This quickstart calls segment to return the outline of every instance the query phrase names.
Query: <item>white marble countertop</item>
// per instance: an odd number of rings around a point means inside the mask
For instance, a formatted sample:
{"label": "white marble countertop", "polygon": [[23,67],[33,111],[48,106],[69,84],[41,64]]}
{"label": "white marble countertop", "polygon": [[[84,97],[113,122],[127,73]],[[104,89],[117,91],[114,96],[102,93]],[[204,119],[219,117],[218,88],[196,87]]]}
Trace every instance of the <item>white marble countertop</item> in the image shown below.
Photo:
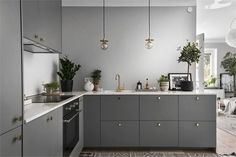
{"label": "white marble countertop", "polygon": [[61,93],[64,95],[74,95],[73,97],[69,98],[64,101],[57,103],[35,103],[29,104],[24,106],[24,123],[28,123],[60,107],[76,99],[85,95],[215,95],[217,94],[207,91],[193,91],[189,92],[179,91],[170,91],[164,92],[160,91],[150,92],[137,92],[134,90],[125,90],[121,92],[117,92],[113,90],[105,90],[107,91],[99,92],[87,92],[83,91],[66,93]]}

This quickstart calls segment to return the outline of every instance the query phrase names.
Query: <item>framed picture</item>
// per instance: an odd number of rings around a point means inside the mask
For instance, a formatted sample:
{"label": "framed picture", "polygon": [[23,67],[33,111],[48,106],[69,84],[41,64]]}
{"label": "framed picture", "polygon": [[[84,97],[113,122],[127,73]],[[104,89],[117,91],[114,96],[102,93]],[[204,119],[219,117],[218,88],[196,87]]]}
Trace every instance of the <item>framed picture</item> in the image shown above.
{"label": "framed picture", "polygon": [[228,93],[233,92],[234,92],[234,82],[235,78],[234,76],[229,74],[230,73],[221,73],[220,76],[220,88],[225,90],[225,92],[230,92]]}
{"label": "framed picture", "polygon": [[181,81],[185,81],[189,80],[192,81],[192,78],[191,73],[187,74],[188,73],[170,73],[168,74],[169,82],[169,90],[181,90]]}

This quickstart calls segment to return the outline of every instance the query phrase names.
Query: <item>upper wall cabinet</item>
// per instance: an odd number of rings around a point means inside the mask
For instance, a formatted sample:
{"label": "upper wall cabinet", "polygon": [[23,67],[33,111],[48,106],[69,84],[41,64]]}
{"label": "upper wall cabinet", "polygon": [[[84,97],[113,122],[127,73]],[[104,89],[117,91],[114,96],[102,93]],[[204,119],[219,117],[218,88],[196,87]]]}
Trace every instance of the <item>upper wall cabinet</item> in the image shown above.
{"label": "upper wall cabinet", "polygon": [[61,36],[62,32],[61,23],[61,0],[22,0],[23,20],[23,35],[24,37],[32,40],[40,44],[55,50],[61,52],[61,40],[62,40]]}

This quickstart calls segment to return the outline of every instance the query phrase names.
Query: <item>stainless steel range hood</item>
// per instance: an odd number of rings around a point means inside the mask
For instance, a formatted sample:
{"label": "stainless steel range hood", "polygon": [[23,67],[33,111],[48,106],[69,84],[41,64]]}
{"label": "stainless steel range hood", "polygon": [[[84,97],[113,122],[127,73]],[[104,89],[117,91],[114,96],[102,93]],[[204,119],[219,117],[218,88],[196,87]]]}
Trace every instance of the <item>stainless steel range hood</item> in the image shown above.
{"label": "stainless steel range hood", "polygon": [[23,39],[23,43],[24,51],[26,51],[32,53],[48,53],[52,54],[53,53],[59,54],[62,53],[51,48],[45,46],[32,40],[25,37]]}

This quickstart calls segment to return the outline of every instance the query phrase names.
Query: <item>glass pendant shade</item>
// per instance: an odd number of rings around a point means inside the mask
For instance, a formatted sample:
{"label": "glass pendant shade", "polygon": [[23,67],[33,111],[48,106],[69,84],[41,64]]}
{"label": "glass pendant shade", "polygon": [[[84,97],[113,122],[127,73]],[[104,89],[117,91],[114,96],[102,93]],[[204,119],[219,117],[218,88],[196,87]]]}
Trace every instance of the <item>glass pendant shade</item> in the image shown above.
{"label": "glass pendant shade", "polygon": [[151,38],[144,40],[146,41],[145,46],[145,48],[149,49],[153,48],[154,44],[153,43],[154,39],[149,39]]}
{"label": "glass pendant shade", "polygon": [[235,47],[236,49],[236,28],[232,29],[231,29],[226,36],[225,40],[228,45],[232,47]]}
{"label": "glass pendant shade", "polygon": [[104,50],[108,49],[108,40],[102,39],[104,40],[100,40],[101,44],[101,49]]}

